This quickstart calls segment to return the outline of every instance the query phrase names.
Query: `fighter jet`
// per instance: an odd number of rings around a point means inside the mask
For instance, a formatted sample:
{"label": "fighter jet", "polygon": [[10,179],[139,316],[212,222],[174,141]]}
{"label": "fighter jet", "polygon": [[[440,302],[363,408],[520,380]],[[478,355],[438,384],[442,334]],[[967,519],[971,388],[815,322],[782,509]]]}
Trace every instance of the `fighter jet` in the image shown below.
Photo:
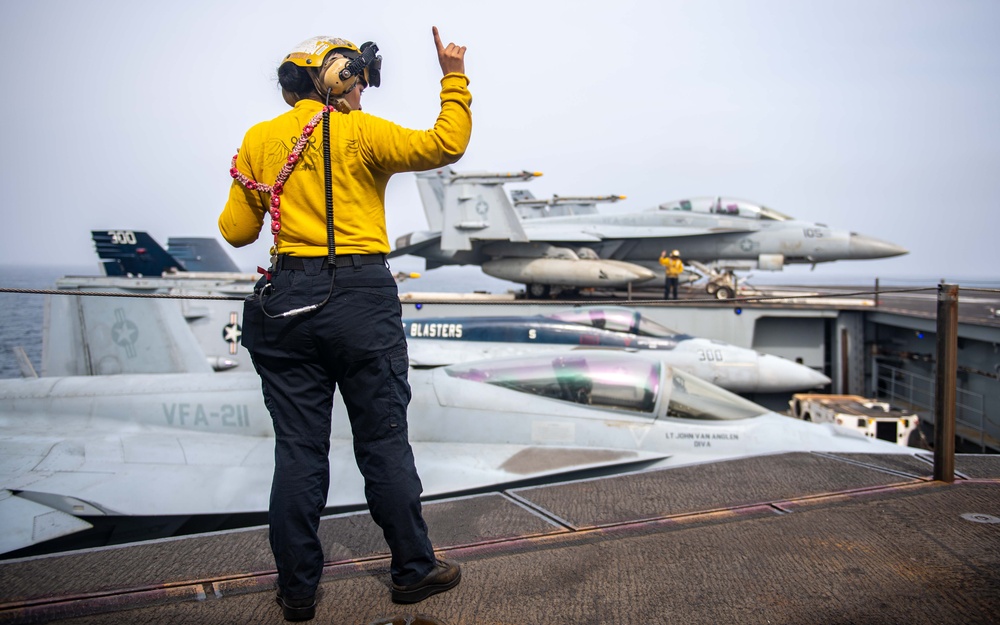
{"label": "fighter jet", "polygon": [[[585,287],[616,287],[647,282],[663,273],[657,261],[663,250],[679,249],[685,262],[719,263],[725,273],[744,262],[765,270],[780,270],[785,264],[885,258],[908,253],[904,248],[864,235],[815,223],[800,221],[756,203],[720,197],[687,199],[662,204],[641,212],[611,214],[599,213],[593,205],[608,198],[554,198],[552,202],[540,202],[518,195],[519,211],[503,191],[506,183],[531,180],[541,174],[535,172],[497,173],[480,172],[458,173],[446,168],[417,175],[417,182],[430,230],[400,236],[390,257],[409,254],[425,258],[427,269],[450,264],[476,264],[491,276],[527,285],[528,294],[540,297],[550,294],[554,287],[573,289]],[[731,297],[735,284],[715,282],[717,297]]]}
{"label": "fighter jet", "polygon": [[[831,424],[814,424],[779,415],[677,369],[613,352],[543,354],[529,359],[479,361],[431,369],[412,369],[408,432],[427,497],[477,492],[526,483],[789,451],[911,453],[907,449]],[[226,375],[168,374],[0,380],[0,544],[1,554],[101,526],[103,530],[138,519],[153,520],[151,533],[200,517],[265,512],[273,466],[273,435],[254,372],[234,372]],[[330,511],[364,507],[363,482],[352,460],[350,426],[338,393],[332,429]]]}
{"label": "fighter jet", "polygon": [[[536,353],[541,350],[594,348],[650,351],[653,356],[737,393],[792,392],[820,387],[830,383],[827,377],[804,365],[719,341],[682,334],[661,325],[631,309],[620,307],[586,307],[527,317],[469,317],[442,319],[404,318],[412,366],[438,366],[474,359]],[[248,353],[238,347],[241,333],[239,301],[211,300],[196,301],[180,300],[50,296],[48,319],[42,353],[42,375],[51,377],[89,375],[253,371]],[[109,291],[245,296],[251,289],[252,281],[188,279],[179,274],[172,278],[141,279],[103,278],[85,288]],[[59,281],[60,288],[84,290],[74,279]]]}
{"label": "fighter jet", "polygon": [[531,316],[506,316],[431,318],[404,318],[403,323],[407,338],[411,365],[419,367],[437,366],[478,359],[515,357],[562,349],[575,351],[601,349],[624,350],[662,362],[737,393],[777,393],[824,386],[831,382],[828,377],[810,368],[773,355],[768,355],[720,341],[701,338],[677,332],[643,316],[640,312],[623,307],[579,307]]}

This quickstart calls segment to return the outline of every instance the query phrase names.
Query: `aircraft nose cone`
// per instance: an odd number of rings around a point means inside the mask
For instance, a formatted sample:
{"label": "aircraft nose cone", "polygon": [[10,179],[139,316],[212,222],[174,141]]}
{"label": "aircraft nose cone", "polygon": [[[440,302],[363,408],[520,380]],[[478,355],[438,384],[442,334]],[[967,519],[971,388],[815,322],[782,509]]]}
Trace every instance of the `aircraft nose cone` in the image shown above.
{"label": "aircraft nose cone", "polygon": [[871,259],[892,257],[907,254],[908,250],[900,246],[864,235],[851,232],[850,245],[851,258],[856,259]]}
{"label": "aircraft nose cone", "polygon": [[759,391],[764,392],[785,392],[811,389],[827,385],[831,382],[830,378],[818,372],[811,368],[780,357],[765,354],[758,357],[759,375]]}

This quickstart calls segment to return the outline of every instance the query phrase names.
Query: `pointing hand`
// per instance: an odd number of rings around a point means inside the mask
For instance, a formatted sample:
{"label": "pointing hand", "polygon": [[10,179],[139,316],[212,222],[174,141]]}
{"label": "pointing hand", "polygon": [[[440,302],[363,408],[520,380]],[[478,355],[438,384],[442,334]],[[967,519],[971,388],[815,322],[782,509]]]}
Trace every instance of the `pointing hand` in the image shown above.
{"label": "pointing hand", "polygon": [[433,35],[441,68],[444,75],[451,73],[465,73],[464,58],[466,50],[466,46],[459,46],[451,42],[446,46],[443,45],[436,25],[432,29]]}

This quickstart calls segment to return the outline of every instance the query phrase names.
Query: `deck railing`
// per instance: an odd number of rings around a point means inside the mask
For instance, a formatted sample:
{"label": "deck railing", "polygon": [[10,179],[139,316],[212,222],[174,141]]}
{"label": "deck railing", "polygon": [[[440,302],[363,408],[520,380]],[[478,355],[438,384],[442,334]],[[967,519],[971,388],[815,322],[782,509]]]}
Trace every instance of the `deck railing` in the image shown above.
{"label": "deck railing", "polygon": [[[929,423],[933,423],[934,409],[934,378],[896,367],[880,360],[876,359],[874,372],[873,397],[915,412]],[[1000,426],[986,415],[985,397],[981,394],[959,388],[956,391],[956,434],[967,443],[974,445],[982,452],[993,451],[1000,451]]]}

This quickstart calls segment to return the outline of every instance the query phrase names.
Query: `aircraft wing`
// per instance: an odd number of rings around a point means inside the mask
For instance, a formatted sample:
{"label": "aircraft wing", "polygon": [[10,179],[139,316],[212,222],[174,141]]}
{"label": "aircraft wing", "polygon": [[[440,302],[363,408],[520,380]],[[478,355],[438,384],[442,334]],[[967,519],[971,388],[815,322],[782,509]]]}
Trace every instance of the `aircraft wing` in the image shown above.
{"label": "aircraft wing", "polygon": [[[273,438],[201,432],[178,432],[159,427],[115,436],[98,428],[88,436],[13,435],[9,430],[0,436],[0,527],[0,554],[91,528],[86,516],[162,516],[266,512],[273,469]],[[441,495],[502,486],[530,479],[649,463],[665,458],[663,454],[627,450],[444,442],[413,442],[412,446],[426,495]],[[361,507],[365,505],[363,480],[354,461],[351,440],[333,439],[330,454],[331,490],[326,504],[330,507]]]}
{"label": "aircraft wing", "polygon": [[609,224],[591,224],[581,227],[570,227],[566,225],[535,224],[528,221],[523,226],[530,241],[565,242],[596,242],[611,239],[639,239],[692,237],[716,234],[751,232],[753,229],[735,228],[703,228],[662,226],[658,227],[632,226]]}
{"label": "aircraft wing", "polygon": [[91,423],[92,433],[73,433],[68,436],[20,433],[13,427],[5,427],[0,442],[0,488],[15,492],[19,496],[74,514],[140,515],[145,516],[247,512],[265,509],[273,466],[273,439],[269,437],[182,431],[154,427],[132,428],[125,424],[107,424],[94,419]]}
{"label": "aircraft wing", "polygon": [[8,490],[0,490],[0,525],[5,529],[0,535],[0,553],[4,553],[91,528],[91,524],[72,515],[42,504],[18,496]]}
{"label": "aircraft wing", "polygon": [[[266,511],[273,468],[273,438],[230,435],[205,432],[180,436],[162,431],[119,436],[98,436],[66,439],[6,436],[0,439],[0,497],[5,490],[8,498],[0,501],[0,511],[15,510],[15,502],[6,502],[12,497],[70,514],[143,516],[217,514]],[[666,456],[628,450],[523,445],[415,441],[411,443],[427,494],[439,494],[500,485],[530,478],[545,477],[561,473],[660,460]],[[351,440],[333,439],[331,449],[331,481],[333,485],[328,506],[364,505],[363,482],[354,462]],[[13,518],[25,519],[28,512],[17,512]]]}

